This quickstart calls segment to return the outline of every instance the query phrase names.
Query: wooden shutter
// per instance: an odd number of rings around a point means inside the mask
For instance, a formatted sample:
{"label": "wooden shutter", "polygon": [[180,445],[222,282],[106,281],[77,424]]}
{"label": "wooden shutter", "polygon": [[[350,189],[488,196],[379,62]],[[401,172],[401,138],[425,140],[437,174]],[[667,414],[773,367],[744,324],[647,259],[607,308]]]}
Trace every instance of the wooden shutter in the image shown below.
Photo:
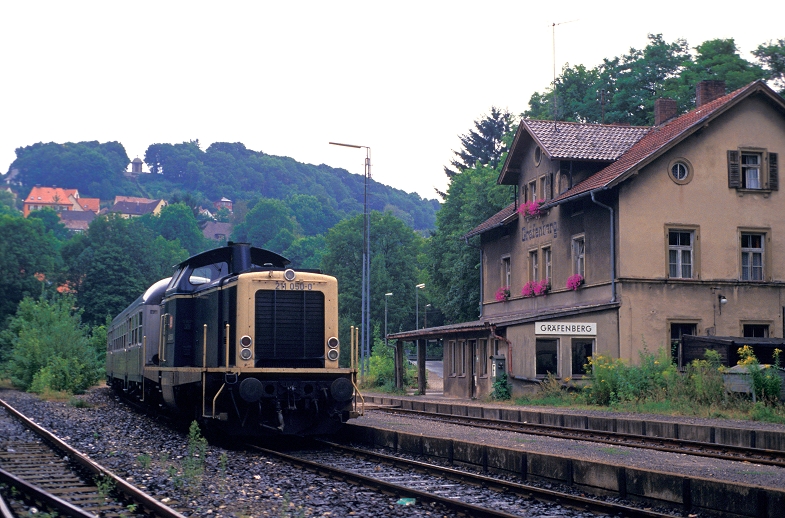
{"label": "wooden shutter", "polygon": [[768,153],[769,161],[769,190],[778,190],[778,153]]}
{"label": "wooden shutter", "polygon": [[729,188],[741,188],[740,165],[739,150],[727,150],[728,164],[728,184]]}

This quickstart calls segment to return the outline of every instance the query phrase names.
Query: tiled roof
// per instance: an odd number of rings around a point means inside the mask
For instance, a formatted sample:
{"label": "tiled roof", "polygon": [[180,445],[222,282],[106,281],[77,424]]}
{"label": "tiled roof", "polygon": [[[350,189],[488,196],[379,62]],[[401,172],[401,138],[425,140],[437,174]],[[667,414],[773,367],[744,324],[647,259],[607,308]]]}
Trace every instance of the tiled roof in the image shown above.
{"label": "tiled roof", "polygon": [[86,211],[91,211],[97,213],[100,209],[100,198],[81,198],[76,198],[76,199],[81,208]]}
{"label": "tiled roof", "polygon": [[588,160],[610,161],[618,158],[645,135],[652,128],[646,127],[574,123],[524,119],[522,123],[550,158],[557,159]]}
{"label": "tiled roof", "polygon": [[57,197],[57,204],[70,205],[69,195],[78,195],[78,189],[66,189],[55,187],[43,187],[37,186],[32,188],[28,196],[25,200],[26,203],[43,204],[54,204]]}
{"label": "tiled roof", "polygon": [[58,212],[59,217],[64,223],[68,221],[85,221],[90,222],[96,217],[96,213],[92,211],[88,210],[89,211],[66,211]]}
{"label": "tiled roof", "polygon": [[481,234],[493,228],[509,223],[517,215],[515,203],[512,203],[495,214],[477,226],[464,236],[467,238]]}
{"label": "tiled roof", "polygon": [[627,175],[640,168],[701,127],[705,122],[723,112],[741,99],[756,91],[761,91],[770,94],[771,98],[783,102],[779,96],[768,88],[763,81],[756,81],[729,94],[725,95],[649,131],[616,161],[560,195],[547,205],[551,205],[596,189],[606,188],[616,184],[625,179]]}
{"label": "tiled roof", "polygon": [[128,202],[124,201],[115,203],[109,212],[114,212],[131,215],[140,215],[152,213],[158,205],[159,200],[153,200],[148,203],[132,202]]}
{"label": "tiled roof", "polygon": [[211,221],[207,223],[202,231],[205,238],[215,240],[217,236],[223,236],[228,239],[231,235],[233,228],[232,224],[227,222],[217,222]]}
{"label": "tiled roof", "polygon": [[114,201],[115,203],[124,202],[144,203],[146,204],[157,200],[139,197],[123,196],[119,195],[116,196]]}

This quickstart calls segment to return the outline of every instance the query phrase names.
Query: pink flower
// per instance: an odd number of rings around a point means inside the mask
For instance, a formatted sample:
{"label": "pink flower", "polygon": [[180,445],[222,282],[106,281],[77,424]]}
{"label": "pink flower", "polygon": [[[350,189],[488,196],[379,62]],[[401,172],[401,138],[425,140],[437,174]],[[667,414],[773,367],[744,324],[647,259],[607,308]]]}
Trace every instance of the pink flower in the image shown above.
{"label": "pink flower", "polygon": [[566,287],[573,290],[577,290],[584,282],[584,277],[579,274],[574,274],[567,279]]}
{"label": "pink flower", "polygon": [[540,206],[543,202],[535,200],[530,202],[525,202],[520,205],[518,209],[518,213],[526,217],[535,216],[540,215]]}
{"label": "pink flower", "polygon": [[521,295],[524,297],[530,297],[534,295],[535,295],[534,289],[533,285],[535,284],[531,281],[525,283],[522,288]]}
{"label": "pink flower", "polygon": [[545,295],[550,287],[549,279],[546,278],[541,280],[542,281],[536,282],[536,281],[532,283],[532,289],[535,296]]}
{"label": "pink flower", "polygon": [[495,295],[496,300],[500,302],[505,301],[509,298],[510,294],[510,290],[509,287],[503,286],[498,289]]}

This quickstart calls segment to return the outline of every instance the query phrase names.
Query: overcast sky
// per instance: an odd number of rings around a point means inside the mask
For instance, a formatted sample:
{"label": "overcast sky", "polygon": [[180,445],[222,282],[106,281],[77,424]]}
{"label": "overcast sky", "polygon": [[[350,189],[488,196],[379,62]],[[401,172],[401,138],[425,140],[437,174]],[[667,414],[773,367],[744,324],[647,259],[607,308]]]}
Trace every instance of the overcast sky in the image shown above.
{"label": "overcast sky", "polygon": [[667,42],[684,37],[692,47],[713,38],[734,38],[744,58],[753,59],[749,53],[761,43],[785,37],[783,0],[761,0],[749,5],[750,17],[743,17],[738,3],[732,12],[718,3],[685,1],[636,2],[609,0],[603,2],[445,1],[348,2],[302,1],[174,2],[170,1],[1,1],[0,5],[0,172],[7,172],[16,148],[39,142],[121,141],[130,158],[143,157],[148,145],[199,139],[203,150],[214,141],[242,142],[251,149],[315,164],[323,163],[362,175],[365,151],[327,145],[329,140],[371,146],[374,180],[431,199],[435,189],[447,189],[443,168],[459,145],[458,138],[493,105],[521,113],[533,92],[544,90],[553,78],[552,36],[555,29],[557,71],[565,63],[595,66],[603,60],[646,45],[648,33],[662,33]]}

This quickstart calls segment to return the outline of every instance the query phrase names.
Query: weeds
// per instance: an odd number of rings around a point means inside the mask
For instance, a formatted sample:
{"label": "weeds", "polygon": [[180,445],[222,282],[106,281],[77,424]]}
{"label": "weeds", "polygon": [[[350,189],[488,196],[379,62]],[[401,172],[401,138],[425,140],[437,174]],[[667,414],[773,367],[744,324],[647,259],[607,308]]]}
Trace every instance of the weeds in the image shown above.
{"label": "weeds", "polygon": [[506,372],[502,371],[497,375],[495,380],[493,383],[493,390],[491,396],[492,399],[497,400],[507,400],[511,399],[511,388],[507,376]]}
{"label": "weeds", "polygon": [[150,456],[146,454],[140,454],[136,458],[142,468],[143,469],[148,470],[151,465],[152,460],[151,456]]}
{"label": "weeds", "polygon": [[101,496],[105,498],[109,496],[115,488],[115,480],[108,475],[101,475],[94,478],[94,479],[98,492]]}
{"label": "weeds", "polygon": [[80,409],[88,408],[92,408],[92,405],[87,401],[83,399],[72,397],[69,401],[69,405],[75,408],[82,408]]}
{"label": "weeds", "polygon": [[774,352],[775,367],[759,366],[750,348],[738,350],[743,364],[750,366],[750,380],[756,395],[756,403],[743,395],[726,393],[721,358],[717,351],[707,350],[702,360],[694,360],[681,373],[672,362],[669,351],[660,350],[655,354],[643,350],[638,365],[630,365],[624,361],[603,356],[591,357],[586,367],[587,375],[580,384],[584,387],[578,392],[571,390],[569,378],[562,380],[550,375],[540,383],[538,393],[516,399],[517,404],[582,407],[582,403],[589,406],[606,406],[615,410],[646,413],[691,415],[702,417],[733,419],[746,419],[785,424],[785,405],[778,401],[781,379],[776,368],[779,364],[781,352]]}

